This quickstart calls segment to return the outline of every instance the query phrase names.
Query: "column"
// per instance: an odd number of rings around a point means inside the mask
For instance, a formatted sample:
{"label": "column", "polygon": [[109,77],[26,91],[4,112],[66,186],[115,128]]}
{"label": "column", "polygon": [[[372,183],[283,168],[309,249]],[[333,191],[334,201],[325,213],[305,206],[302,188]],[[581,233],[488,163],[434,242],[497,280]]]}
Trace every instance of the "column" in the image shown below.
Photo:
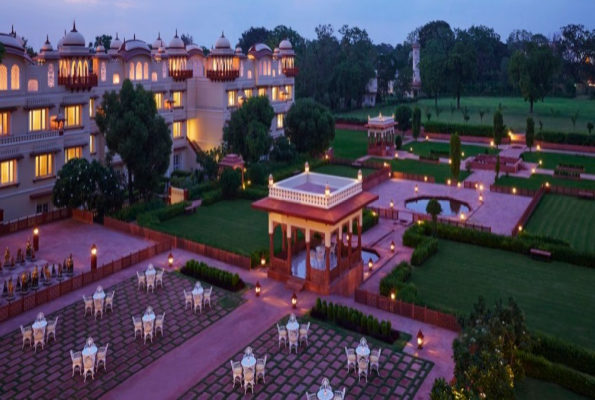
{"label": "column", "polygon": [[286,228],[283,227],[283,225],[281,225],[282,235],[282,251],[285,251],[286,249]]}
{"label": "column", "polygon": [[273,268],[274,250],[274,229],[275,225],[273,221],[272,222],[269,215],[268,228],[269,233],[270,257],[270,268]]}
{"label": "column", "polygon": [[327,231],[326,233],[325,231],[325,261],[326,267],[325,280],[327,285],[330,285],[331,280],[330,277],[330,249],[331,235],[331,231]]}
{"label": "column", "polygon": [[363,216],[362,218],[362,213],[361,210],[359,216],[357,219],[358,240],[358,251],[361,256],[362,245],[361,240],[362,226],[363,220],[362,222]]}
{"label": "column", "polygon": [[351,263],[352,246],[353,226],[352,221],[350,218],[348,221],[348,238],[347,242],[348,250],[348,264],[351,268],[350,261]]}
{"label": "column", "polygon": [[339,227],[338,232],[337,246],[336,253],[337,263],[337,267],[341,268],[342,254],[342,240],[343,242],[342,235],[342,231],[343,225],[342,223]]}
{"label": "column", "polygon": [[291,243],[292,235],[291,236],[292,231],[292,227],[288,225],[286,230],[287,232],[287,273],[291,275],[292,267],[292,247]]}
{"label": "column", "polygon": [[311,278],[311,270],[310,249],[310,232],[309,228],[306,228],[305,231],[306,251],[306,279],[308,282]]}

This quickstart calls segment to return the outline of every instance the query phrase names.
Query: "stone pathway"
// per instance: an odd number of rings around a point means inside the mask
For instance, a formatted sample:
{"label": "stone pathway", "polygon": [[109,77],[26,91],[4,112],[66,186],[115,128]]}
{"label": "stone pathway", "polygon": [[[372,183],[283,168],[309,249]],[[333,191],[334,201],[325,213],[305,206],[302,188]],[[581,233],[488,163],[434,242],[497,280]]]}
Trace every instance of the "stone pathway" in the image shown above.
{"label": "stone pathway", "polygon": [[[298,348],[298,354],[290,353],[283,345],[279,348],[276,324],[249,345],[258,359],[267,356],[265,384],[261,380],[255,387],[254,393],[244,397],[244,389],[236,385],[232,387],[231,369],[229,359],[218,367],[208,376],[187,392],[182,398],[217,399],[255,398],[262,399],[302,399],[307,392],[316,394],[324,377],[328,378],[334,391],[346,388],[346,399],[413,399],[420,386],[432,368],[432,363],[391,349],[387,344],[369,340],[371,348],[382,348],[379,373],[372,372],[367,383],[362,379],[360,383],[352,368],[348,374],[346,367],[345,347],[356,348],[361,337],[352,332],[336,329],[327,324],[312,321],[309,334],[309,346],[304,343]],[[230,359],[240,361],[243,355],[243,348]],[[278,323],[283,324],[285,319]]]}
{"label": "stone pathway", "polygon": [[[105,293],[115,290],[114,312],[109,311],[97,320],[89,313],[84,317],[84,306],[81,300],[45,317],[52,320],[58,317],[56,340],[51,339],[44,349],[38,348],[37,354],[27,345],[21,350],[22,340],[20,329],[0,337],[0,352],[2,356],[0,366],[0,397],[13,398],[54,398],[83,397],[98,398],[165,354],[183,344],[189,339],[227,315],[243,302],[240,296],[214,287],[212,295],[212,309],[207,308],[200,314],[195,314],[189,309],[185,311],[183,289],[191,290],[195,281],[169,272],[164,278],[164,288],[158,287],[153,294],[137,288],[137,278],[127,279],[109,288],[104,287]],[[89,376],[86,383],[77,372],[73,378],[70,351],[82,351],[87,337],[92,337],[99,348],[109,343],[107,358],[107,372],[101,367],[92,381]],[[164,336],[158,334],[151,343],[144,344],[140,334],[134,339],[131,315],[141,316],[150,304],[157,315],[165,312]],[[96,287],[86,287],[90,296]]]}

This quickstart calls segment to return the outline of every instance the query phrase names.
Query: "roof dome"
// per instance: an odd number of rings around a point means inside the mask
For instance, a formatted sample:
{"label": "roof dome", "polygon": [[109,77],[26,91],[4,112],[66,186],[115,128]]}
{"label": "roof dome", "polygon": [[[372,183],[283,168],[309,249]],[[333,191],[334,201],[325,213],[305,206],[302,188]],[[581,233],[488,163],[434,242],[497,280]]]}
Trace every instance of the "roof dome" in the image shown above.
{"label": "roof dome", "polygon": [[115,39],[111,41],[110,45],[110,49],[115,50],[119,50],[122,44],[122,42],[118,37],[118,32]]}
{"label": "roof dome", "polygon": [[132,40],[124,41],[122,49],[128,52],[134,50],[138,49],[150,52],[150,50],[148,46],[144,41],[137,39],[136,39],[135,35],[134,35]]}
{"label": "roof dome", "polygon": [[215,43],[215,48],[218,49],[230,49],[231,47],[229,40],[226,38],[225,37],[223,31],[222,34],[220,38],[219,37]]}
{"label": "roof dome", "polygon": [[14,27],[12,27],[10,35],[11,36],[20,44],[20,46],[24,48],[25,44],[21,36],[17,35],[16,30],[15,32]]}
{"label": "roof dome", "polygon": [[46,36],[46,41],[42,47],[41,50],[41,52],[48,52],[53,51],[53,48],[49,40],[49,36]]}
{"label": "roof dome", "polygon": [[154,42],[152,46],[153,49],[156,50],[160,48],[161,47],[165,47],[165,43],[164,42],[161,38],[159,32],[158,37]]}
{"label": "roof dome", "polygon": [[64,32],[64,36],[60,38],[59,43],[58,41],[57,47],[58,49],[62,47],[63,46],[64,38],[66,35],[66,29]]}
{"label": "roof dome", "polygon": [[279,46],[280,49],[283,50],[288,50],[292,49],[292,45],[287,38],[283,40],[282,40]]}
{"label": "roof dome", "polygon": [[236,47],[235,52],[237,54],[242,54],[242,50],[241,47],[237,46],[239,47]]}
{"label": "roof dome", "polygon": [[11,34],[6,34],[0,33],[0,43],[4,45],[4,47],[9,48],[7,47],[13,48],[17,50],[24,51],[24,49],[20,42]]}
{"label": "roof dome", "polygon": [[174,37],[171,40],[168,47],[172,49],[185,49],[185,45],[183,41],[178,36],[177,30],[176,28],[176,33]]}
{"label": "roof dome", "polygon": [[273,52],[276,56],[279,52],[279,48],[277,47],[276,46]]}
{"label": "roof dome", "polygon": [[76,26],[74,22],[73,24],[73,29],[65,35],[62,45],[65,46],[82,46],[84,47],[86,45],[84,36],[76,30]]}
{"label": "roof dome", "polygon": [[105,47],[102,45],[98,45],[96,48],[96,53],[105,53]]}

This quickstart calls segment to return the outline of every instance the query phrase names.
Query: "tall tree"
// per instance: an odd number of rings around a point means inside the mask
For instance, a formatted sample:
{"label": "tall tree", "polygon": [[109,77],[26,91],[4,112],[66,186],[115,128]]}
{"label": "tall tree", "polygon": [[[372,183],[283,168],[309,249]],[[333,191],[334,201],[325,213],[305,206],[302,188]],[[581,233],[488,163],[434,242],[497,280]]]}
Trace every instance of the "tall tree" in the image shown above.
{"label": "tall tree", "polygon": [[494,142],[497,148],[501,143],[505,130],[505,126],[503,122],[503,117],[501,111],[497,110],[496,110],[493,117],[493,128]]}
{"label": "tall tree", "polygon": [[250,47],[255,44],[260,43],[266,43],[270,35],[270,31],[264,27],[251,27],[242,33],[238,41],[238,46],[241,47],[243,53],[247,53]]}
{"label": "tall tree", "polygon": [[416,142],[420,134],[421,126],[421,112],[420,108],[416,106],[413,111],[412,116],[412,135]]}
{"label": "tall tree", "polygon": [[287,114],[285,121],[285,134],[296,147],[298,152],[307,152],[314,157],[323,154],[328,148],[335,136],[335,128],[334,119],[329,109],[311,99],[299,99],[292,105]]}
{"label": "tall tree", "polygon": [[422,53],[429,45],[431,41],[434,41],[441,49],[443,53],[447,53],[452,46],[455,38],[454,33],[448,23],[444,21],[438,20],[436,21],[432,21],[426,24],[419,29],[418,38]]}
{"label": "tall tree", "polygon": [[411,123],[412,111],[410,106],[402,104],[396,108],[395,113],[395,121],[398,125],[398,129],[405,135],[405,131],[411,128]]}
{"label": "tall tree", "polygon": [[531,153],[531,151],[532,147],[534,143],[535,135],[535,125],[534,121],[532,117],[528,117],[526,121],[526,127],[525,138],[527,147],[529,147]]}
{"label": "tall tree", "polygon": [[451,172],[452,177],[458,182],[460,173],[461,159],[461,141],[458,133],[453,133],[450,138],[450,158],[451,162],[450,166]]}
{"label": "tall tree", "polygon": [[426,47],[422,50],[420,62],[419,64],[421,79],[425,91],[433,96],[435,100],[435,106],[437,107],[438,96],[442,91],[446,89],[448,80],[448,72],[447,68],[448,62],[448,53],[443,47],[441,43],[433,39],[427,43]]}
{"label": "tall tree", "polygon": [[299,63],[302,57],[305,49],[306,41],[299,33],[290,27],[283,25],[279,25],[269,32],[268,37],[264,42],[266,44],[272,49],[279,46],[282,40],[288,39],[292,46],[293,49],[296,54],[296,64],[300,64]]}
{"label": "tall tree", "polygon": [[183,42],[185,46],[187,46],[194,43],[192,34],[187,33],[183,33],[180,37],[180,38]]}
{"label": "tall tree", "polygon": [[426,207],[426,213],[430,215],[431,215],[432,219],[433,233],[434,237],[436,237],[437,231],[438,215],[442,213],[442,208],[440,204],[437,200],[436,198],[431,198]]}
{"label": "tall tree", "polygon": [[376,63],[378,83],[378,93],[383,97],[387,96],[390,88],[389,85],[394,81],[397,72],[396,61],[392,53],[379,54],[377,57]]}
{"label": "tall tree", "polygon": [[590,31],[582,25],[571,24],[561,28],[561,34],[559,43],[561,54],[565,62],[568,66],[568,70],[575,82],[585,82],[593,75],[595,75],[595,64],[589,61],[595,59],[595,29]]}
{"label": "tall tree", "polygon": [[530,103],[530,113],[533,113],[533,105],[535,101],[543,100],[549,89],[551,80],[556,68],[556,61],[550,47],[531,42],[526,47],[526,51],[516,51],[511,58],[508,68],[510,83],[517,88],[519,88],[525,100]]}
{"label": "tall tree", "polygon": [[447,70],[451,87],[454,95],[457,101],[457,109],[460,109],[460,98],[464,85],[469,84],[476,72],[476,54],[473,46],[471,46],[469,36],[466,31],[459,31],[454,46],[448,55],[447,62]]}
{"label": "tall tree", "polygon": [[93,45],[95,48],[101,45],[106,49],[106,51],[110,49],[111,42],[113,38],[112,37],[111,35],[101,34],[103,35],[97,36],[96,35]]}
{"label": "tall tree", "polygon": [[153,93],[144,89],[140,84],[134,87],[130,80],[126,79],[123,83],[122,88],[119,92],[108,92],[103,95],[101,107],[96,116],[96,122],[100,132],[104,134],[110,157],[117,153],[121,158],[126,167],[128,176],[128,190],[129,200],[131,204],[135,201],[134,192],[136,188],[145,199],[150,199],[156,188],[161,177],[168,171],[172,142],[169,131],[164,119],[158,115]]}

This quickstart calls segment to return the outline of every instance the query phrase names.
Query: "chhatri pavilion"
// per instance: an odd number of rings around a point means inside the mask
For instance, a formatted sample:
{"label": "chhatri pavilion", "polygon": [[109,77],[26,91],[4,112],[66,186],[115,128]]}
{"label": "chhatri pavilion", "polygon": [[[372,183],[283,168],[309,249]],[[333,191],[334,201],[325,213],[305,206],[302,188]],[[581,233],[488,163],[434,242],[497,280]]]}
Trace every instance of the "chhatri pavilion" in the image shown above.
{"label": "chhatri pavilion", "polygon": [[[272,176],[269,177],[269,196],[252,203],[252,208],[268,212],[268,228],[270,240],[270,266],[268,270],[268,276],[276,280],[287,282],[290,286],[323,294],[351,294],[363,279],[362,246],[361,242],[363,210],[366,206],[378,199],[377,195],[363,191],[361,171],[358,175],[358,180],[310,172],[306,162],[305,172],[277,183],[273,182]],[[281,232],[281,250],[275,253],[274,238],[276,232]]]}
{"label": "chhatri pavilion", "polygon": [[383,116],[381,112],[379,116],[371,118],[368,115],[368,122],[365,126],[368,130],[368,154],[371,155],[384,157],[388,155],[390,156],[394,155],[395,149],[395,127],[397,124],[394,119],[394,115],[389,117]]}

